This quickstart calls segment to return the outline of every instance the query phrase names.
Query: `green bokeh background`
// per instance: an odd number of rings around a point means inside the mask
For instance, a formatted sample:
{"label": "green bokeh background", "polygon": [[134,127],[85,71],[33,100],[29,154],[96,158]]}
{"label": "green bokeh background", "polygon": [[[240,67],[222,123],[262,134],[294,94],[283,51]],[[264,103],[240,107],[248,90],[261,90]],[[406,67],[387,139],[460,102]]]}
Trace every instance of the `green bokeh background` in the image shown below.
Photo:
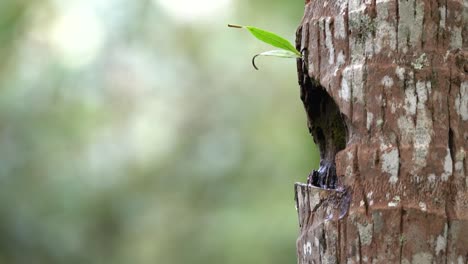
{"label": "green bokeh background", "polygon": [[298,229],[293,193],[293,182],[304,181],[309,171],[317,166],[318,154],[307,131],[305,115],[300,101],[295,60],[258,58],[259,71],[255,71],[250,64],[251,55],[270,49],[243,31],[226,28],[227,23],[253,25],[274,31],[292,40],[303,13],[303,1],[233,0],[212,12],[206,11],[218,1],[198,0],[200,9],[188,6],[198,1],[172,0],[183,10],[195,14],[175,13],[165,6],[169,1],[87,0],[56,1],[1,0],[0,8],[0,263],[225,263],[296,263],[295,244]]}

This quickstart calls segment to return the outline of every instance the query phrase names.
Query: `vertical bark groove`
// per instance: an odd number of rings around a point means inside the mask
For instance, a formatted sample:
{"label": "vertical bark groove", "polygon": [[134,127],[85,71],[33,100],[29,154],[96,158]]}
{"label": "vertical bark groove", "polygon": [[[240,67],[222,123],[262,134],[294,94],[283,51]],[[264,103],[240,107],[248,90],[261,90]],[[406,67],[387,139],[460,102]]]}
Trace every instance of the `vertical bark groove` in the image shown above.
{"label": "vertical bark groove", "polygon": [[405,235],[403,227],[404,223],[404,213],[405,211],[401,208],[400,212],[400,216],[399,233],[399,262],[400,264],[402,263],[403,249],[405,243],[405,239],[407,239],[403,236]]}

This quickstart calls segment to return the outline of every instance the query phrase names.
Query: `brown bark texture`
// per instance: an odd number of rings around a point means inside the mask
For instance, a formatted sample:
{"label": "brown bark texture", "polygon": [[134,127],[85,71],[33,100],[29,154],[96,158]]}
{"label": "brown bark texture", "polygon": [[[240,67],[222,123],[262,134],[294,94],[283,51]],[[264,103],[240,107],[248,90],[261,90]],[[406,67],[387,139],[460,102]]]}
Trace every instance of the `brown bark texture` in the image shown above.
{"label": "brown bark texture", "polygon": [[306,0],[304,17],[297,31],[296,45],[303,55],[298,61],[298,74],[302,100],[308,117],[308,128],[320,150],[321,159],[320,168],[310,174],[307,184],[296,183],[295,188],[300,231],[297,243],[298,263],[468,263],[468,0]]}

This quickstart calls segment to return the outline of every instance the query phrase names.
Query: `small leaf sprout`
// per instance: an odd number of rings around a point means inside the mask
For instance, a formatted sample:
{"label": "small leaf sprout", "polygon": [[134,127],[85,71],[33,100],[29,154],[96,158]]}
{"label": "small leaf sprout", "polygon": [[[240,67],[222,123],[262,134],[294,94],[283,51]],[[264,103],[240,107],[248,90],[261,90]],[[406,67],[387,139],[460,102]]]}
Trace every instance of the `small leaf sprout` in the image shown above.
{"label": "small leaf sprout", "polygon": [[255,59],[260,56],[270,56],[284,58],[301,58],[302,56],[300,52],[286,39],[272,32],[267,31],[256,27],[231,24],[228,24],[228,27],[242,29],[242,28],[246,29],[255,37],[261,41],[280,49],[275,50],[271,50],[254,55],[252,59],[252,64],[255,69],[258,70],[258,68],[255,64]]}

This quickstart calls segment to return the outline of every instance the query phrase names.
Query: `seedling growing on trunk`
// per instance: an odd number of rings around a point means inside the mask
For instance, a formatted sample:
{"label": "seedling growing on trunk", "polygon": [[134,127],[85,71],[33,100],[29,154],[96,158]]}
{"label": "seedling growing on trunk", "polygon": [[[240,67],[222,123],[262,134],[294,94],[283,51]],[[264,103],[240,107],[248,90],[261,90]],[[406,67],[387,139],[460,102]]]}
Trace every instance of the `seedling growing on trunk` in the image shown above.
{"label": "seedling growing on trunk", "polygon": [[262,41],[275,47],[280,48],[279,50],[272,50],[260,53],[253,56],[252,60],[252,64],[255,69],[258,70],[257,66],[255,64],[255,59],[260,56],[270,56],[284,58],[302,58],[301,53],[286,39],[274,33],[258,28],[250,26],[245,26],[230,24],[227,26],[233,28],[247,29],[253,36]]}

